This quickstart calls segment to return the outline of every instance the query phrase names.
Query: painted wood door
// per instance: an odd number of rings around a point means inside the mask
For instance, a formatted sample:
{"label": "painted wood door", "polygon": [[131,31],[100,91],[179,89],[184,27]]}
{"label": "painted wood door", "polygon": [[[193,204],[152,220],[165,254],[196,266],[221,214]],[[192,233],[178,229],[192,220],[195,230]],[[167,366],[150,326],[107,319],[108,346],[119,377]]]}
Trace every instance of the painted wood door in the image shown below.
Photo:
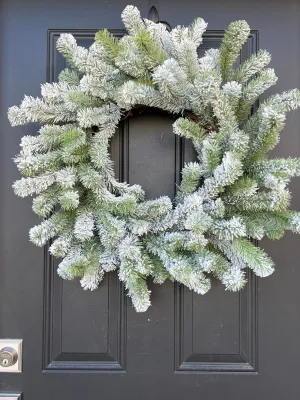
{"label": "painted wood door", "polygon": [[[299,367],[300,345],[299,289],[300,271],[298,267],[300,238],[289,234],[276,244],[265,240],[261,244],[275,260],[277,268],[272,277],[258,281],[249,273],[247,287],[240,294],[227,292],[215,281],[210,292],[204,296],[194,294],[185,288],[169,282],[161,286],[150,284],[152,292],[152,306],[146,313],[136,314],[113,272],[95,292],[83,292],[78,282],[63,282],[56,274],[57,263],[48,256],[47,249],[38,249],[28,242],[28,229],[38,222],[31,210],[31,200],[24,201],[13,195],[11,184],[19,175],[11,159],[17,153],[21,135],[35,133],[37,126],[11,128],[6,117],[7,108],[20,102],[24,93],[38,97],[41,82],[54,80],[65,66],[63,58],[56,52],[55,43],[61,32],[72,32],[81,45],[90,45],[96,30],[107,27],[120,37],[124,34],[119,14],[128,3],[124,0],[66,0],[38,1],[2,0],[0,4],[1,59],[0,79],[1,113],[0,160],[0,213],[1,217],[0,242],[0,338],[23,338],[23,374],[0,373],[0,392],[23,392],[23,400],[68,400],[167,399],[178,400],[184,398],[242,400],[298,400],[300,396]],[[300,86],[300,2],[293,0],[252,1],[228,0],[163,0],[153,3],[141,0],[133,2],[146,17],[150,7],[155,4],[161,17],[171,25],[188,24],[199,15],[210,24],[199,54],[206,48],[219,46],[225,28],[233,20],[245,18],[253,30],[241,53],[241,61],[260,48],[267,48],[273,55],[272,65],[280,78],[274,90],[281,91]],[[119,179],[144,185],[148,199],[165,194],[173,197],[183,162],[195,159],[191,144],[176,138],[172,132],[172,117],[165,114],[150,113],[128,119],[119,129],[112,142],[111,151]],[[289,119],[276,154],[287,156],[300,156],[300,114],[295,112]],[[300,182],[293,182],[293,208],[300,208]]]}

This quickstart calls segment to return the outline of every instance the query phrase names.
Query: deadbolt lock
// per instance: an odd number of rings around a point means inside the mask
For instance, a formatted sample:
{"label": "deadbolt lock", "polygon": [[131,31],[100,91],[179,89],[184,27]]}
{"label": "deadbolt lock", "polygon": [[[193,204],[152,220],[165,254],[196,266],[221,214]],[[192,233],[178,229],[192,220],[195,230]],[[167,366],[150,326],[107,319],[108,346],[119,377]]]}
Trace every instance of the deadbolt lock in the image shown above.
{"label": "deadbolt lock", "polygon": [[4,348],[0,350],[0,365],[5,368],[13,366],[17,362],[18,358],[18,353],[14,348],[10,347],[4,347]]}
{"label": "deadbolt lock", "polygon": [[0,372],[22,372],[22,339],[0,339]]}

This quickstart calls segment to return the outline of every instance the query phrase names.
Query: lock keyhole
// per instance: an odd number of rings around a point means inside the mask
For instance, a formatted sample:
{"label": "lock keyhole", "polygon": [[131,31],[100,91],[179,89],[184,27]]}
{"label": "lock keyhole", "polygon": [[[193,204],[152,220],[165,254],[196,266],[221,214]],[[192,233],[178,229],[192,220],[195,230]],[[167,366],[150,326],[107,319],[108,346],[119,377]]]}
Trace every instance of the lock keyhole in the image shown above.
{"label": "lock keyhole", "polygon": [[4,347],[4,348],[0,350],[0,365],[3,367],[10,367],[14,365],[17,361],[18,359],[18,354],[16,350],[14,348],[10,347]]}

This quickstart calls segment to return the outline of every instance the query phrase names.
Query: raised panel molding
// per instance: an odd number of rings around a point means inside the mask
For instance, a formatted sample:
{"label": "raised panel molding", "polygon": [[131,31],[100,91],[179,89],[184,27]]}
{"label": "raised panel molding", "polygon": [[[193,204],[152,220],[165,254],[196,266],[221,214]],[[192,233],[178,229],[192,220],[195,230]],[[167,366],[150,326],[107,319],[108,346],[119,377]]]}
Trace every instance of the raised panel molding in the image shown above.
{"label": "raised panel molding", "polygon": [[248,269],[247,274],[248,282],[246,288],[239,293],[239,323],[237,328],[239,333],[239,351],[235,354],[197,354],[193,353],[193,339],[192,335],[193,321],[193,292],[182,285],[176,285],[175,290],[175,373],[228,372],[256,372],[257,368],[257,280],[254,274]]}
{"label": "raised panel molding", "polygon": [[[44,267],[44,322],[43,353],[43,366],[44,372],[67,371],[74,371],[117,372],[125,372],[126,340],[126,298],[124,290],[118,278],[116,273],[109,273],[106,281],[101,284],[108,285],[108,294],[107,323],[108,327],[107,336],[107,351],[104,353],[88,353],[64,352],[62,344],[62,323],[63,281],[56,273],[57,265],[53,258],[48,251],[49,246],[45,246]],[[56,41],[60,34],[66,32],[72,33],[77,40],[92,40],[97,30],[56,30],[48,30],[47,65],[47,81],[50,82],[57,80],[58,75],[61,70],[66,67],[64,59],[59,54],[56,49]],[[120,129],[119,152],[120,159],[118,175],[122,180],[125,178],[126,162],[124,158],[126,155],[126,139],[128,143],[128,132],[123,128]],[[111,31],[118,36],[122,36],[124,31]],[[79,312],[84,312],[84,310],[79,310]]]}
{"label": "raised panel molding", "polygon": [[63,352],[62,347],[62,307],[63,281],[57,274],[56,270],[57,266],[53,259],[49,254],[48,250],[48,246],[45,246],[44,290],[44,324],[43,353],[43,369],[45,372],[52,371],[82,371],[86,370],[104,372],[122,372],[125,370],[126,338],[126,304],[125,293],[116,273],[110,273],[107,280],[108,290],[108,317],[107,350],[105,353],[89,353]]}
{"label": "raised panel molding", "polygon": [[[256,373],[258,356],[257,351],[257,277],[248,269],[247,274],[248,282],[246,288],[239,293],[239,321],[238,325],[239,345],[239,351],[235,354],[194,354],[193,349],[193,293],[183,285],[175,284],[175,314],[174,319],[175,323],[174,336],[175,345],[174,360],[174,369],[175,373]],[[250,33],[248,40],[241,50],[240,54],[239,63],[243,62],[258,50],[258,31],[254,30]],[[224,30],[216,30],[214,31],[207,31],[204,35],[203,45],[200,48],[200,53],[209,48],[219,46],[221,40],[224,34]],[[180,169],[184,162],[184,155],[180,163]]]}

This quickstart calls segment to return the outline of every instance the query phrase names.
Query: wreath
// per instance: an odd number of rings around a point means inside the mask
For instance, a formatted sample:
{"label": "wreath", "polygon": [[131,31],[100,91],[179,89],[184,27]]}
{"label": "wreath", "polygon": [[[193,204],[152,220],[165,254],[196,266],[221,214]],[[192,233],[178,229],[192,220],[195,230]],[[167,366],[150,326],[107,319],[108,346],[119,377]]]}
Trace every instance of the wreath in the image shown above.
{"label": "wreath", "polygon": [[[57,83],[46,83],[41,86],[41,98],[25,97],[20,106],[12,106],[7,114],[12,126],[36,122],[42,125],[37,136],[22,136],[20,153],[14,160],[23,177],[12,185],[15,193],[22,197],[34,194],[33,211],[45,220],[30,230],[30,241],[41,247],[50,241],[50,254],[62,258],[57,273],[64,279],[80,278],[83,289],[95,290],[106,272],[117,270],[137,312],[146,311],[150,304],[150,292],[147,286],[147,276],[161,284],[169,278],[202,295],[211,288],[211,275],[220,280],[228,290],[238,291],[246,284],[245,268],[250,267],[257,276],[264,277],[270,275],[274,268],[273,262],[253,241],[264,238],[279,239],[287,229],[300,233],[300,213],[289,210],[290,194],[286,186],[292,177],[300,175],[300,160],[295,158],[268,158],[267,154],[279,142],[279,135],[285,123],[285,113],[300,106],[300,91],[296,89],[269,97],[254,111],[253,106],[261,94],[277,81],[274,70],[267,68],[271,55],[263,49],[235,69],[234,64],[251,31],[245,20],[230,23],[219,49],[208,49],[200,59],[196,53],[207,25],[200,17],[188,27],[179,26],[169,32],[164,24],[142,19],[136,7],[127,6],[121,16],[128,34],[118,40],[105,29],[95,34],[95,41],[89,49],[78,46],[72,34],[61,34],[56,46],[71,66],[61,72]],[[175,200],[165,196],[146,200],[141,186],[119,182],[115,177],[109,151],[110,140],[121,120],[140,107],[154,107],[177,115],[173,128],[175,134],[192,140],[198,155],[198,161],[187,163],[182,170],[182,178]]]}

